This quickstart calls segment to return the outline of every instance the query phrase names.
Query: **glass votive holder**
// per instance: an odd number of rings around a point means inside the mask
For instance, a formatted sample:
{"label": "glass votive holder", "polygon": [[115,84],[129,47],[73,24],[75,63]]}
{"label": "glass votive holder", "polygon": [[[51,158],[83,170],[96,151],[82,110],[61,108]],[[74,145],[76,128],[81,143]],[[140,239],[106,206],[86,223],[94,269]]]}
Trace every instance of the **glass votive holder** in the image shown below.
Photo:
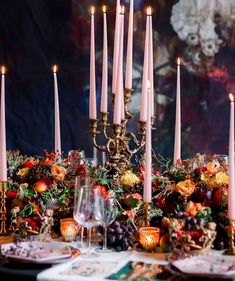
{"label": "glass votive holder", "polygon": [[62,236],[64,240],[65,241],[70,242],[75,240],[77,235],[79,231],[79,228],[77,222],[72,218],[65,218],[60,220],[60,229]]}
{"label": "glass votive holder", "polygon": [[155,227],[142,227],[141,229],[140,227],[139,233],[140,239],[140,243],[145,250],[150,251],[154,250],[157,246],[159,242],[160,234],[160,229]]}

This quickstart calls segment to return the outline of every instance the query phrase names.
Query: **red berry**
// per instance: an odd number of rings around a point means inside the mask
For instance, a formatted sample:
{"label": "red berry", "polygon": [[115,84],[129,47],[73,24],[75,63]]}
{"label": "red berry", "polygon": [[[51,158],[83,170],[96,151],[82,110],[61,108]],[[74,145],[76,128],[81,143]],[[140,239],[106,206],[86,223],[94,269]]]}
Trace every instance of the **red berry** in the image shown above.
{"label": "red berry", "polygon": [[27,168],[28,167],[29,168],[36,164],[36,162],[32,160],[30,160],[26,161],[25,163],[23,163],[21,167],[23,168]]}
{"label": "red berry", "polygon": [[188,217],[189,217],[189,213],[188,212],[184,212],[183,215],[185,218]]}

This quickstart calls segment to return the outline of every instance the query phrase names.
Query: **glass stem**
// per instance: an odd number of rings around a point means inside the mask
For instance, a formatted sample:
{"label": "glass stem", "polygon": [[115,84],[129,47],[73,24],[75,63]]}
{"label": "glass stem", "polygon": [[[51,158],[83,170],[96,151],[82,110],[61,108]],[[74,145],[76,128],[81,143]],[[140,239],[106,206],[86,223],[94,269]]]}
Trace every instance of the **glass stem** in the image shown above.
{"label": "glass stem", "polygon": [[104,232],[103,245],[103,250],[107,250],[107,227],[105,224],[103,227]]}
{"label": "glass stem", "polygon": [[80,242],[82,246],[83,243],[84,231],[84,227],[81,227],[80,238]]}
{"label": "glass stem", "polygon": [[88,251],[92,250],[91,249],[91,245],[92,233],[92,228],[91,226],[88,230]]}

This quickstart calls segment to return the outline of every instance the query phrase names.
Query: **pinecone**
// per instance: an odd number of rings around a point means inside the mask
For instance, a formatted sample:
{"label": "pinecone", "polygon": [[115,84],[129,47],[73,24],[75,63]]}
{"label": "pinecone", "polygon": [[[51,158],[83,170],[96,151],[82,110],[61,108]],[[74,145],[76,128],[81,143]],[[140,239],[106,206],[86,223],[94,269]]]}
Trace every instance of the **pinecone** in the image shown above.
{"label": "pinecone", "polygon": [[30,184],[34,184],[37,180],[42,179],[47,179],[51,178],[51,166],[49,165],[39,164],[35,164],[37,165],[32,166],[27,173],[26,177],[26,181]]}

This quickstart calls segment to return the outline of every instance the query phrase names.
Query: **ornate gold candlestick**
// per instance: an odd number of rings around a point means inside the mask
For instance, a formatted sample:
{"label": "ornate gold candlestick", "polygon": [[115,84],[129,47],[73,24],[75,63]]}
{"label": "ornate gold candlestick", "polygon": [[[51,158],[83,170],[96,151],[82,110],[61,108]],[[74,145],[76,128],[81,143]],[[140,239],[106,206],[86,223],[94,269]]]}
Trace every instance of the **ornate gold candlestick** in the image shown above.
{"label": "ornate gold candlestick", "polygon": [[150,210],[150,203],[148,202],[144,202],[144,206],[145,218],[145,226],[148,227],[150,226],[149,214]]}
{"label": "ornate gold candlestick", "polygon": [[1,183],[0,181],[0,235],[5,235],[7,233],[6,228],[6,195],[8,184],[8,182],[6,182],[2,181]]}
{"label": "ornate gold candlestick", "polygon": [[[146,122],[139,122],[138,137],[133,133],[127,130],[127,124],[130,119],[134,117],[132,115],[128,110],[128,105],[131,99],[132,89],[125,89],[124,96],[125,120],[122,120],[122,125],[110,124],[108,122],[108,113],[100,113],[100,119],[90,120],[90,130],[92,138],[93,144],[97,149],[106,153],[109,158],[105,165],[110,169],[111,176],[117,176],[122,174],[126,169],[130,165],[132,156],[141,150],[141,148],[145,145],[146,127]],[[97,137],[98,135],[102,136],[105,142],[102,144],[98,144]],[[114,99],[115,95],[112,95],[113,103],[114,105]]]}
{"label": "ornate gold candlestick", "polygon": [[235,250],[234,235],[235,231],[234,233],[235,225],[235,220],[230,220],[230,226],[228,231],[229,241],[229,248],[223,253],[226,255],[235,255]]}

